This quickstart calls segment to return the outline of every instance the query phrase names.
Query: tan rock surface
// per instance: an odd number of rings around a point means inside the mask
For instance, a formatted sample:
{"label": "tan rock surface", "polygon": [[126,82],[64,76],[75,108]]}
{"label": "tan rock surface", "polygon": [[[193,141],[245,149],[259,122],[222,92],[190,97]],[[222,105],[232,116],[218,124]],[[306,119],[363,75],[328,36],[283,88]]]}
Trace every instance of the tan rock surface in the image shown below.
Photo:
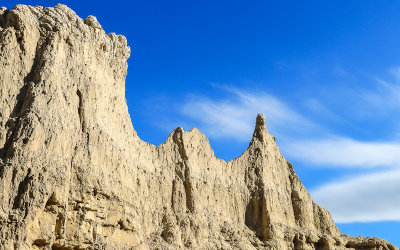
{"label": "tan rock surface", "polygon": [[164,143],[158,147],[142,141],[133,129],[125,99],[125,79],[130,51],[125,37],[111,33],[106,35],[95,17],[91,16],[83,20],[63,4],[48,8],[19,5],[11,10],[0,8],[0,235],[0,249],[348,249],[398,249],[378,238],[354,238],[342,235],[334,223],[329,212],[315,204],[288,162],[284,159],[275,143],[275,138],[268,134],[263,115],[258,115],[253,137],[247,150],[239,157],[228,162],[216,158],[206,137],[197,129],[186,132],[181,128],[175,129]]}

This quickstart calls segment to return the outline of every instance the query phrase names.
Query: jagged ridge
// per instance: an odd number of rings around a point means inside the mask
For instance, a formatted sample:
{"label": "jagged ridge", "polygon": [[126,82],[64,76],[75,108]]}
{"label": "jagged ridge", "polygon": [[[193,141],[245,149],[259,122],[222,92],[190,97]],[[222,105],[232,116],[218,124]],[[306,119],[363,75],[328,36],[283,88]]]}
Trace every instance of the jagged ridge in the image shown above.
{"label": "jagged ridge", "polygon": [[0,8],[0,86],[0,185],[1,189],[0,226],[0,246],[5,249],[53,248],[58,249],[90,248],[97,249],[179,249],[183,248],[204,249],[351,249],[397,249],[390,244],[377,238],[353,238],[340,234],[328,211],[315,204],[287,161],[281,155],[273,137],[268,134],[263,114],[257,117],[254,133],[248,149],[239,157],[228,162],[216,158],[207,138],[197,128],[185,133],[182,128],[175,129],[163,144],[158,147],[142,141],[133,129],[124,97],[124,83],[130,51],[125,38],[114,34],[105,34],[95,17],[91,16],[83,20],[65,5],[47,8],[18,5],[10,11]]}

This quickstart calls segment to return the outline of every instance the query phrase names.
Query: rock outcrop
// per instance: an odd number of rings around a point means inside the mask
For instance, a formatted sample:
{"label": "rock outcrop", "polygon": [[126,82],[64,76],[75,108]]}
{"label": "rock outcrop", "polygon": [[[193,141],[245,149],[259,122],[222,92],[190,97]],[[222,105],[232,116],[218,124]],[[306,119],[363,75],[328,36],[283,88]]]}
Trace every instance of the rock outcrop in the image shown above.
{"label": "rock outcrop", "polygon": [[0,243],[0,249],[348,249],[398,249],[392,245],[378,238],[354,238],[341,234],[328,212],[313,201],[290,165],[280,153],[274,138],[267,132],[264,115],[257,116],[254,134],[247,150],[239,157],[228,162],[215,157],[206,137],[197,129],[186,132],[181,128],[175,129],[164,143],[157,147],[142,141],[133,129],[125,99],[124,83],[127,72],[127,59],[131,53],[125,37],[111,33],[107,35],[94,16],[90,16],[83,20],[64,4],[49,8],[19,5],[11,10],[0,8]]}

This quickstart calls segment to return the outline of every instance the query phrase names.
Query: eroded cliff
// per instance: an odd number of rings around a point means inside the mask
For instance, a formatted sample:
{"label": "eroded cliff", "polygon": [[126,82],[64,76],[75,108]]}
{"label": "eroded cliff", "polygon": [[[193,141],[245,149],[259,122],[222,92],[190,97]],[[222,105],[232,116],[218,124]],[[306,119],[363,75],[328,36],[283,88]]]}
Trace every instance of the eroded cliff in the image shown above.
{"label": "eroded cliff", "polygon": [[275,138],[268,134],[263,114],[257,117],[254,134],[247,150],[239,157],[228,162],[216,158],[206,137],[197,129],[186,132],[181,128],[175,129],[164,143],[157,147],[140,140],[133,129],[126,103],[124,82],[127,71],[127,60],[130,54],[125,37],[111,33],[107,35],[94,17],[90,16],[83,20],[64,4],[49,8],[19,5],[11,10],[0,8],[0,249],[284,249],[398,249],[379,238],[353,238],[340,233],[328,212],[313,201],[288,162],[284,159],[275,143]]}

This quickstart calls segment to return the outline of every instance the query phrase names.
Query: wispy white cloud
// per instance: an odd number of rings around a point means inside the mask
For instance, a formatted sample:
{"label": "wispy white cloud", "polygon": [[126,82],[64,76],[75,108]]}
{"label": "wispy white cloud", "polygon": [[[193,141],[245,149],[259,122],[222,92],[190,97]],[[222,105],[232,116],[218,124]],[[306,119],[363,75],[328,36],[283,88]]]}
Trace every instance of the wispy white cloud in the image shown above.
{"label": "wispy white cloud", "polygon": [[227,137],[243,141],[248,141],[251,137],[252,132],[254,128],[254,122],[255,118],[258,113],[264,113],[267,117],[267,127],[282,136],[295,130],[309,129],[316,125],[306,119],[286,104],[277,98],[264,92],[252,93],[230,88],[224,88],[230,93],[230,97],[218,100],[213,100],[206,97],[192,96],[185,102],[181,109],[181,113],[195,121],[208,135],[214,138],[222,138]]}
{"label": "wispy white cloud", "polygon": [[382,111],[381,113],[377,113],[373,112],[371,115],[375,114],[376,115],[383,115],[387,114],[400,107],[400,84],[392,83],[378,78],[377,80],[378,86],[372,91],[369,90],[361,92],[361,98],[362,102],[360,104],[365,107],[369,110],[376,111]]}
{"label": "wispy white cloud", "polygon": [[398,81],[400,81],[400,68],[398,65],[397,67],[393,67],[389,69],[389,73],[393,75],[396,79]]}
{"label": "wispy white cloud", "polygon": [[310,111],[315,115],[318,115],[321,119],[321,117],[326,118],[333,120],[339,121],[343,120],[340,116],[331,111],[326,105],[319,100],[315,98],[307,98],[303,103],[304,107],[308,109]]}
{"label": "wispy white cloud", "polygon": [[336,64],[336,65],[333,70],[333,73],[339,76],[347,79],[351,79],[352,77],[352,75],[347,71],[339,64]]}
{"label": "wispy white cloud", "polygon": [[387,221],[400,221],[400,171],[394,170],[364,175],[349,179],[326,184],[310,192],[312,196],[317,203],[326,208],[331,212],[335,221],[339,223],[364,222]]}
{"label": "wispy white cloud", "polygon": [[400,143],[392,143],[388,142],[384,143],[372,142],[363,142],[341,137],[332,137],[330,138],[308,141],[297,141],[285,144],[285,149],[291,158],[302,161],[310,165],[324,166],[345,167],[369,168],[378,167],[395,168],[400,167]]}
{"label": "wispy white cloud", "polygon": [[371,107],[384,113],[392,112],[394,108],[395,109],[400,108],[400,67],[394,67],[388,70],[390,76],[389,80],[378,77],[375,80],[377,84],[373,89],[366,89],[359,90],[360,96],[362,101],[360,104],[365,107]]}

